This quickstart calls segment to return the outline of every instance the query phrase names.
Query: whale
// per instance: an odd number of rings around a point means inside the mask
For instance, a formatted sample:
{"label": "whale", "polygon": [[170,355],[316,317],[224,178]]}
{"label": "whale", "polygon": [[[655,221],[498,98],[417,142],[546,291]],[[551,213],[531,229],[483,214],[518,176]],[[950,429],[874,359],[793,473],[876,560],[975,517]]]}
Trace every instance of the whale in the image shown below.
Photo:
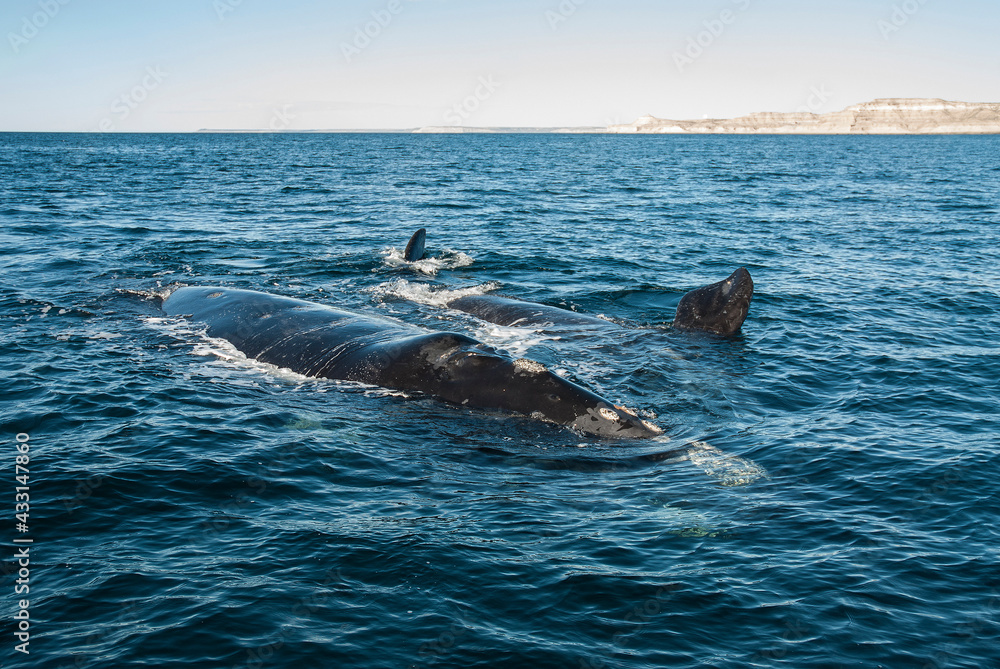
{"label": "whale", "polygon": [[426,228],[420,228],[412,235],[404,251],[403,257],[406,262],[414,262],[425,258]]}
{"label": "whale", "polygon": [[[748,314],[754,287],[751,275],[745,267],[740,267],[724,280],[697,288],[684,294],[678,304],[672,324],[676,330],[700,332],[723,336],[729,336],[739,332]],[[464,296],[447,301],[447,307],[468,313],[482,320],[504,326],[573,326],[595,328],[615,327],[614,323],[606,319],[553,306],[507,297],[485,294]],[[424,256],[426,229],[421,227],[410,239],[404,254],[406,261],[416,261]]]}
{"label": "whale", "polygon": [[750,272],[741,266],[726,279],[716,283],[700,287],[685,294],[678,303],[672,327],[677,329],[704,332],[722,336],[732,335],[740,330],[747,316],[754,286]]}
{"label": "whale", "polygon": [[[745,268],[739,268],[725,280],[695,289],[685,294],[679,302],[672,325],[679,330],[704,332],[724,336],[732,335],[739,331],[746,318],[753,293],[753,279]],[[544,327],[561,326],[596,328],[618,327],[613,321],[553,306],[489,294],[458,297],[447,302],[447,307],[473,315],[483,320],[504,326]]]}
{"label": "whale", "polygon": [[596,328],[617,327],[615,323],[598,317],[544,304],[489,294],[460,296],[447,302],[446,307],[473,315],[482,320],[500,325],[517,327],[522,326],[562,326]]}
{"label": "whale", "polygon": [[587,388],[555,374],[536,361],[511,356],[462,333],[427,330],[398,321],[263,292],[215,286],[189,286],[176,289],[161,304],[166,315],[181,318],[204,325],[206,335],[227,340],[247,357],[311,377],[345,380],[404,391],[416,391],[461,406],[517,413],[600,438],[625,439],[653,438],[663,431],[624,407],[616,405]]}

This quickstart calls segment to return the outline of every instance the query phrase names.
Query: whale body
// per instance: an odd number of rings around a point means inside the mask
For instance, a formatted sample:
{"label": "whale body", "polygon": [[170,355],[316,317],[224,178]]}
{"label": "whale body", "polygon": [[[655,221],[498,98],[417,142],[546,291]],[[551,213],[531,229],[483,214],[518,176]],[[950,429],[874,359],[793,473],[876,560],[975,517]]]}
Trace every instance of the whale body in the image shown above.
{"label": "whale body", "polygon": [[463,406],[511,411],[601,437],[624,438],[650,438],[663,431],[624,408],[619,407],[586,388],[554,374],[535,361],[514,358],[462,333],[434,332],[389,319],[365,315],[297,299],[225,287],[183,287],[173,292],[162,304],[167,315],[183,317],[207,325],[207,335],[227,340],[246,356],[308,376],[353,381],[394,389],[422,392]]}
{"label": "whale body", "polygon": [[[753,293],[753,281],[746,268],[739,268],[725,280],[690,291],[681,298],[676,311],[673,325],[676,329],[703,332],[725,336],[733,334],[740,330],[746,318]],[[505,326],[566,326],[596,328],[618,327],[612,322],[595,316],[579,313],[558,307],[493,295],[468,295],[447,302],[447,307],[471,314],[483,320]]]}
{"label": "whale body", "polygon": [[468,295],[451,300],[445,305],[450,308],[469,313],[483,320],[504,326],[534,326],[557,325],[596,327],[615,327],[612,322],[597,317],[571,311],[558,307],[516,299],[492,295]]}

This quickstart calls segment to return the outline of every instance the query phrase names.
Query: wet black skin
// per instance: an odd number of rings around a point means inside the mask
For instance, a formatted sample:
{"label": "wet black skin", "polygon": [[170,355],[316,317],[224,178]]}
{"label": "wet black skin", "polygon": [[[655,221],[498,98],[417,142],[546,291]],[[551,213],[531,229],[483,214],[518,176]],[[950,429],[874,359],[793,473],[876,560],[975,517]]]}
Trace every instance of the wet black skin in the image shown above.
{"label": "wet black skin", "polygon": [[753,281],[748,271],[741,267],[725,280],[693,290],[683,296],[678,305],[673,325],[680,329],[702,331],[724,336],[733,334],[739,331],[747,315],[749,306],[753,293]]}
{"label": "wet black skin", "polygon": [[[748,271],[741,267],[723,281],[693,290],[683,296],[677,308],[673,324],[677,329],[706,332],[726,336],[739,331],[747,315],[753,292],[753,281]],[[448,307],[469,313],[483,320],[505,326],[584,326],[605,328],[614,325],[606,320],[556,307],[492,295],[474,295],[454,299],[448,303]],[[421,227],[410,239],[404,254],[407,261],[419,260],[424,254],[426,229]]]}
{"label": "wet black skin", "polygon": [[[740,329],[747,315],[753,292],[753,281],[748,271],[741,267],[725,280],[693,290],[683,296],[679,303],[673,324],[678,329],[707,332],[719,335],[731,335]],[[616,327],[614,323],[603,319],[551,306],[491,295],[474,295],[454,299],[446,305],[451,308],[469,313],[483,320],[505,326],[553,326],[566,325],[599,328]]]}
{"label": "wet black skin", "polygon": [[425,254],[426,228],[420,228],[412,235],[408,243],[404,252],[404,260],[411,262],[423,259]]}
{"label": "wet black skin", "polygon": [[483,320],[505,326],[567,325],[601,327],[616,327],[610,321],[552,306],[491,295],[472,295],[454,299],[447,303],[447,307],[471,314]]}
{"label": "wet black skin", "polygon": [[464,406],[511,411],[574,428],[590,435],[617,438],[649,438],[662,433],[659,429],[583,387],[555,375],[534,361],[516,360],[466,335],[449,332],[432,332],[387,319],[358,314],[300,300],[251,291],[219,287],[187,287],[176,290],[163,302],[163,309],[170,316],[182,316],[207,325],[207,335],[228,340],[246,356],[309,376],[355,381],[400,390],[418,391]]}

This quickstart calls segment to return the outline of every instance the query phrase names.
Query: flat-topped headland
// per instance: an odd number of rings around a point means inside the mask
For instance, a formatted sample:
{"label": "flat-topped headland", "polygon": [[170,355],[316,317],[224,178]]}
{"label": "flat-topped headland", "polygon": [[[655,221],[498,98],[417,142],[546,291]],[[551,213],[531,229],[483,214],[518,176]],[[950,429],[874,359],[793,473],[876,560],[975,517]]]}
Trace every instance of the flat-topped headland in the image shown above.
{"label": "flat-topped headland", "polygon": [[716,134],[1000,134],[1000,103],[979,103],[955,102],[929,98],[885,98],[851,106],[841,111],[823,114],[804,112],[781,113],[775,112],[761,112],[729,119],[673,120],[644,116],[632,123],[608,126],[607,132],[614,133],[684,134],[689,133]]}

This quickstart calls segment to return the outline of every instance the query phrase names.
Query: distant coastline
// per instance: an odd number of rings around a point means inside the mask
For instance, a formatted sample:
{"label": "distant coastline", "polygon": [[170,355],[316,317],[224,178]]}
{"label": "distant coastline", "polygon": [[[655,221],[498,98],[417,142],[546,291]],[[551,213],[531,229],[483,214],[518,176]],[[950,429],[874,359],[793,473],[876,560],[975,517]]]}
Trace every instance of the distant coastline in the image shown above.
{"label": "distant coastline", "polygon": [[850,106],[843,110],[824,114],[804,112],[760,112],[729,119],[671,120],[646,115],[629,124],[618,124],[605,127],[493,127],[433,126],[405,129],[364,130],[333,130],[201,129],[200,133],[402,133],[435,134],[882,134],[886,135],[949,134],[1000,134],[1000,103],[974,103],[949,101],[933,98],[885,98]]}
{"label": "distant coastline", "polygon": [[801,112],[785,113],[761,112],[731,119],[712,119],[677,121],[645,116],[630,124],[609,126],[608,132],[622,134],[636,133],[659,134],[942,134],[1000,134],[1000,103],[979,103],[953,102],[940,99],[886,98],[851,106],[841,111],[824,114]]}
{"label": "distant coastline", "polygon": [[314,134],[318,133],[339,134],[363,134],[367,133],[376,134],[388,133],[395,134],[596,134],[609,132],[608,127],[481,127],[459,126],[427,126],[419,128],[395,129],[291,129],[274,130],[268,129],[199,129],[197,133],[222,133],[288,134],[307,133]]}

